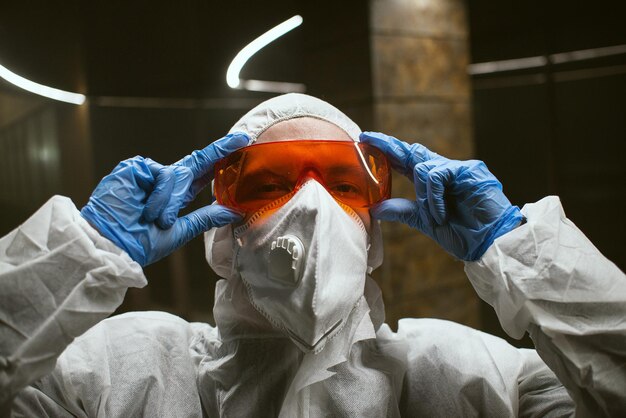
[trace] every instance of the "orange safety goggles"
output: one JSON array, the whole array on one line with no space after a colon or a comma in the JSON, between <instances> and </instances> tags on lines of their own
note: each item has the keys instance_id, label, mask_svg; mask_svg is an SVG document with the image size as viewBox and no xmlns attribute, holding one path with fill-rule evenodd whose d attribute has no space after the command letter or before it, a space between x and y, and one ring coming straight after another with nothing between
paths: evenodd
<instances>
[{"instance_id":1,"label":"orange safety goggles","mask_svg":"<svg viewBox=\"0 0 626 418\"><path fill-rule=\"evenodd\" d=\"M391 188L391 176L389 164L384 154L378 149L368 144L344 141L324 140L290 140L255 144L238 150L216 163L214 177L214 192L218 203L249 213L254 212L282 197L296 190L309 179L314 179L324 186L335 199L353 208L367 208L389 197Z\"/></svg>"}]
</instances>

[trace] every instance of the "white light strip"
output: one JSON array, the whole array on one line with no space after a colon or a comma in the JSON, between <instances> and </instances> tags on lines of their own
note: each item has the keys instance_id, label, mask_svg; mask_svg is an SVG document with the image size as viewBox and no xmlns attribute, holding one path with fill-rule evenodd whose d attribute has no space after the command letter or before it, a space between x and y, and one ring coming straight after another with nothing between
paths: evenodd
<instances>
[{"instance_id":1,"label":"white light strip","mask_svg":"<svg viewBox=\"0 0 626 418\"><path fill-rule=\"evenodd\" d=\"M467 73L471 75L475 75L517 70L519 69L543 67L550 62L554 64L560 64L570 62L609 56L624 54L626 53L626 45L618 45L614 46L552 54L547 56L538 56L516 59L496 61L472 64L468 65Z\"/></svg>"},{"instance_id":2,"label":"white light strip","mask_svg":"<svg viewBox=\"0 0 626 418\"><path fill-rule=\"evenodd\" d=\"M29 80L12 72L0 64L0 77L18 87L38 95L65 102L74 104L81 105L85 102L86 97L82 94L74 93L46 86Z\"/></svg>"},{"instance_id":3,"label":"white light strip","mask_svg":"<svg viewBox=\"0 0 626 418\"><path fill-rule=\"evenodd\" d=\"M574 51L562 53L553 54L549 56L551 61L556 64L567 62L577 61L602 57L622 54L626 53L626 45L619 45L615 46L591 49Z\"/></svg>"},{"instance_id":4,"label":"white light strip","mask_svg":"<svg viewBox=\"0 0 626 418\"><path fill-rule=\"evenodd\" d=\"M261 49L267 45L300 25L304 21L300 15L296 15L264 33L246 46L237 54L229 66L227 71L226 78L227 84L232 88L236 88L240 87L241 81L239 78L239 73L248 60Z\"/></svg>"},{"instance_id":5,"label":"white light strip","mask_svg":"<svg viewBox=\"0 0 626 418\"><path fill-rule=\"evenodd\" d=\"M240 87L246 90L255 91L268 92L287 93L291 92L304 93L306 90L306 86L300 83L280 82L271 81L253 80L240 80Z\"/></svg>"},{"instance_id":6,"label":"white light strip","mask_svg":"<svg viewBox=\"0 0 626 418\"><path fill-rule=\"evenodd\" d=\"M468 65L468 73L471 75L485 74L490 73L515 70L529 68L541 67L546 65L548 61L545 56L537 56L533 57L515 59L480 63Z\"/></svg>"}]
</instances>

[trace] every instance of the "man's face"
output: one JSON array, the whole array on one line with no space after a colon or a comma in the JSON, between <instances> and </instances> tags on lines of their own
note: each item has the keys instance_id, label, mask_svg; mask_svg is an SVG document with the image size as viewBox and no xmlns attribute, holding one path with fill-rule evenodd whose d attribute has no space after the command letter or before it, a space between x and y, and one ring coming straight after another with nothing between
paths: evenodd
<instances>
[{"instance_id":1,"label":"man's face","mask_svg":"<svg viewBox=\"0 0 626 418\"><path fill-rule=\"evenodd\" d=\"M263 143L299 139L318 139L344 141L353 142L353 139L349 137L347 133L335 125L326 121L309 117L301 117L280 122L270 127L258 137L256 143ZM359 215L369 233L371 221L368 209L359 208L353 210Z\"/></svg>"}]
</instances>

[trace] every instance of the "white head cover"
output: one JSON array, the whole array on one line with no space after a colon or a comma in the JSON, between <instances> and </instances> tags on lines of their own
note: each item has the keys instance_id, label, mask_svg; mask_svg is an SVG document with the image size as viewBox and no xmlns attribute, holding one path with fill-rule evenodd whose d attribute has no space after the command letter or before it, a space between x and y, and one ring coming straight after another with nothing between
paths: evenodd
<instances>
[{"instance_id":1,"label":"white head cover","mask_svg":"<svg viewBox=\"0 0 626 418\"><path fill-rule=\"evenodd\" d=\"M325 101L308 95L296 93L290 93L275 97L261 103L247 113L233 126L229 132L243 132L249 135L250 143L254 143L260 135L272 126L280 122L301 117L310 117L326 121L335 125L347 133L357 143L362 129L338 109Z\"/></svg>"}]
</instances>

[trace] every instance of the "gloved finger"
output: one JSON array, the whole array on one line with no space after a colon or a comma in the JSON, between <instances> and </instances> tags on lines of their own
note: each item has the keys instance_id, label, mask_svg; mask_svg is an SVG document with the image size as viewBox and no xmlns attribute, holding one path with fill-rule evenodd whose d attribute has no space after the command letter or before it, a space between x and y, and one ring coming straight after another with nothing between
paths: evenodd
<instances>
[{"instance_id":1,"label":"gloved finger","mask_svg":"<svg viewBox=\"0 0 626 418\"><path fill-rule=\"evenodd\" d=\"M439 161L431 160L430 161L417 164L414 168L412 182L413 180L417 200L426 200L428 195L427 185L430 171L434 169L439 165Z\"/></svg>"},{"instance_id":2,"label":"gloved finger","mask_svg":"<svg viewBox=\"0 0 626 418\"><path fill-rule=\"evenodd\" d=\"M450 161L447 163L436 167L429 171L426 185L427 187L427 193L428 205L430 214L437 224L442 225L448 220L448 210L445 199L446 191L455 181L457 173L462 168L457 161Z\"/></svg>"},{"instance_id":3,"label":"gloved finger","mask_svg":"<svg viewBox=\"0 0 626 418\"><path fill-rule=\"evenodd\" d=\"M157 171L156 180L153 190L150 194L143 210L143 218L148 222L153 222L162 214L170 200L175 183L175 176L174 169L169 166L164 166Z\"/></svg>"},{"instance_id":4,"label":"gloved finger","mask_svg":"<svg viewBox=\"0 0 626 418\"><path fill-rule=\"evenodd\" d=\"M415 189L417 205L419 208L419 212L417 218L420 222L418 229L425 233L437 225L437 221L433 218L429 198L429 190L428 185L430 173L443 163L444 165L450 160L437 158L426 162L420 163L416 165L413 173L414 177L413 181Z\"/></svg>"},{"instance_id":5,"label":"gloved finger","mask_svg":"<svg viewBox=\"0 0 626 418\"><path fill-rule=\"evenodd\" d=\"M157 225L163 229L169 229L174 225L178 217L179 212L185 205L185 198L192 183L193 176L190 170L186 167L173 165L168 167L172 170L174 180L170 196L166 206L157 219Z\"/></svg>"},{"instance_id":6,"label":"gloved finger","mask_svg":"<svg viewBox=\"0 0 626 418\"><path fill-rule=\"evenodd\" d=\"M104 178L114 177L128 181L131 177L136 185L145 192L149 193L153 191L155 180L155 174L159 171L150 168L150 162L157 164L159 164L140 156L135 156L135 157L122 161L113 171L112 173Z\"/></svg>"},{"instance_id":7,"label":"gloved finger","mask_svg":"<svg viewBox=\"0 0 626 418\"><path fill-rule=\"evenodd\" d=\"M370 209L371 216L375 219L400 222L411 226L416 227L417 223L417 218L419 211L419 202L401 198L392 198L381 202Z\"/></svg>"},{"instance_id":8,"label":"gloved finger","mask_svg":"<svg viewBox=\"0 0 626 418\"><path fill-rule=\"evenodd\" d=\"M177 236L177 248L183 245L198 235L214 227L220 227L243 219L243 215L231 209L221 205L208 205L193 212L181 218L179 218L174 226L175 230L175 236Z\"/></svg>"},{"instance_id":9,"label":"gloved finger","mask_svg":"<svg viewBox=\"0 0 626 418\"><path fill-rule=\"evenodd\" d=\"M410 179L412 180L413 176L413 169L417 164L437 158L444 158L429 150L424 146L418 143L410 144L397 139L397 138L380 133L374 132L361 132L359 141L370 144L378 148L388 157L393 168Z\"/></svg>"},{"instance_id":10,"label":"gloved finger","mask_svg":"<svg viewBox=\"0 0 626 418\"><path fill-rule=\"evenodd\" d=\"M245 146L249 143L249 138L247 134L239 132L235 132L224 137L214 142L202 150L195 151L190 155L174 164L188 167L192 171L194 180L185 197L183 203L185 206L190 202L210 183L213 178L213 170L216 162L233 152Z\"/></svg>"},{"instance_id":11,"label":"gloved finger","mask_svg":"<svg viewBox=\"0 0 626 418\"><path fill-rule=\"evenodd\" d=\"M212 179L214 164L218 161L236 150L245 146L249 143L249 138L246 133L239 132L235 132L224 137L212 143L203 149L194 151L191 155L185 157L173 165L183 165L190 169L193 175L193 179L196 180L209 175Z\"/></svg>"}]
</instances>

